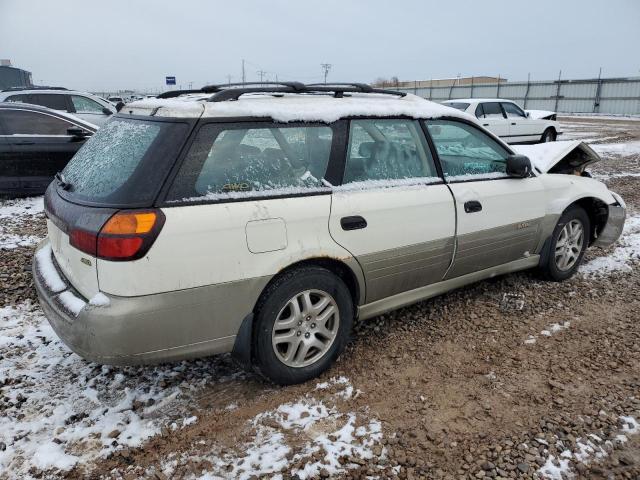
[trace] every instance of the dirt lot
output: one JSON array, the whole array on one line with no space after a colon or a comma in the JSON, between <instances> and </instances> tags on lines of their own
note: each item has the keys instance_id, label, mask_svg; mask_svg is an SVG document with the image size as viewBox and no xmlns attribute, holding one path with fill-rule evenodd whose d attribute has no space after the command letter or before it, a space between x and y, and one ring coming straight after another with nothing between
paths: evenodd
<instances>
[{"instance_id":1,"label":"dirt lot","mask_svg":"<svg viewBox=\"0 0 640 480\"><path fill-rule=\"evenodd\" d=\"M45 234L41 199L0 204L0 478L262 478L527 478L640 478L640 408L640 121L564 117L565 139L586 139L605 158L592 172L627 200L630 220L620 244L606 250L591 249L579 275L561 284L541 282L533 273L516 274L486 281L357 325L352 344L334 367L316 382L280 389L240 370L225 356L174 365L140 368L101 367L81 360L62 346L43 318L34 295L29 268L35 242Z\"/></svg>"}]
</instances>

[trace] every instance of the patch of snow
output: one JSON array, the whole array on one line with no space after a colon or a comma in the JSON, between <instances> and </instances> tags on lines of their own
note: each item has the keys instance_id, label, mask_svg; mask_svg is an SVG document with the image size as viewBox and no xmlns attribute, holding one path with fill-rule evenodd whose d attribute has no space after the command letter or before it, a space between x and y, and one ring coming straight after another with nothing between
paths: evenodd
<instances>
[{"instance_id":1,"label":"patch of snow","mask_svg":"<svg viewBox=\"0 0 640 480\"><path fill-rule=\"evenodd\" d=\"M626 155L631 155L640 154L640 141L630 141L632 142L610 143L595 144L590 146L596 151L601 154Z\"/></svg>"},{"instance_id":2,"label":"patch of snow","mask_svg":"<svg viewBox=\"0 0 640 480\"><path fill-rule=\"evenodd\" d=\"M618 245L611 254L593 259L579 268L580 272L585 275L605 275L617 272L628 272L632 270L632 261L640 259L640 215L635 215L627 218L623 232L621 237L618 241Z\"/></svg>"},{"instance_id":3,"label":"patch of snow","mask_svg":"<svg viewBox=\"0 0 640 480\"><path fill-rule=\"evenodd\" d=\"M614 446L613 442L609 440L604 440L598 435L592 433L587 435L588 438L576 438L576 446L574 450L564 450L559 457L550 455L545 463L537 472L540 478L551 480L562 480L575 477L571 467L572 463L582 463L588 466L591 462L601 460L608 456L609 452L613 450ZM622 425L621 433L615 435L614 440L623 443L627 441L627 435L632 435L640 432L640 425L634 417L628 416L620 416L619 419Z\"/></svg>"},{"instance_id":4,"label":"patch of snow","mask_svg":"<svg viewBox=\"0 0 640 480\"><path fill-rule=\"evenodd\" d=\"M550 480L564 480L571 475L570 464L570 460L566 458L556 458L555 456L551 455L544 464L538 471L541 477Z\"/></svg>"},{"instance_id":5,"label":"patch of snow","mask_svg":"<svg viewBox=\"0 0 640 480\"><path fill-rule=\"evenodd\" d=\"M32 235L21 235L9 233L5 233L3 228L0 226L0 249L12 249L17 248L21 246L32 246L37 244L42 238Z\"/></svg>"},{"instance_id":6,"label":"patch of snow","mask_svg":"<svg viewBox=\"0 0 640 480\"><path fill-rule=\"evenodd\" d=\"M18 216L32 216L43 212L44 208L44 203L43 201L44 197L40 196L41 197L32 197L23 199L0 201L0 220L8 218L12 219Z\"/></svg>"},{"instance_id":7,"label":"patch of snow","mask_svg":"<svg viewBox=\"0 0 640 480\"><path fill-rule=\"evenodd\" d=\"M225 378L217 365L223 360L215 358L154 367L108 367L85 361L73 353L59 340L39 308L29 302L0 308L0 385L11 385L2 391L6 398L0 418L0 441L7 447L0 451L0 472L11 472L12 478L24 478L30 475L41 476L38 471L51 469L63 471L91 462L121 448L139 446L148 438L159 433L161 428L175 419L184 419L192 408L195 394L206 385ZM58 477L49 471L44 477Z\"/></svg>"},{"instance_id":8,"label":"patch of snow","mask_svg":"<svg viewBox=\"0 0 640 480\"><path fill-rule=\"evenodd\" d=\"M91 306L102 307L106 307L110 305L110 301L108 297L101 292L97 292L90 300L89 303Z\"/></svg>"},{"instance_id":9,"label":"patch of snow","mask_svg":"<svg viewBox=\"0 0 640 480\"><path fill-rule=\"evenodd\" d=\"M464 181L486 179L490 179L511 178L504 173L500 172L488 172L486 173L468 174L447 176L445 177L448 182L457 181Z\"/></svg>"},{"instance_id":10,"label":"patch of snow","mask_svg":"<svg viewBox=\"0 0 640 480\"><path fill-rule=\"evenodd\" d=\"M547 326L539 332L539 335L546 337L549 337L556 333L569 328L571 324L571 321L566 321L562 323L554 323ZM538 336L536 335L529 335L527 339L524 340L524 344L532 345L536 343Z\"/></svg>"},{"instance_id":11,"label":"patch of snow","mask_svg":"<svg viewBox=\"0 0 640 480\"><path fill-rule=\"evenodd\" d=\"M38 251L35 256L37 264L37 268L45 283L52 292L57 293L67 289L67 286L58 273L54 265L52 258L52 248L50 243L48 243Z\"/></svg>"},{"instance_id":12,"label":"patch of snow","mask_svg":"<svg viewBox=\"0 0 640 480\"><path fill-rule=\"evenodd\" d=\"M529 158L533 166L537 167L543 173L548 171L575 149L581 149L588 156L592 158L595 162L599 158L589 151L588 146L584 145L582 141L578 140L571 140L569 141L560 141L531 145L513 145L512 147L517 153L525 155Z\"/></svg>"},{"instance_id":13,"label":"patch of snow","mask_svg":"<svg viewBox=\"0 0 640 480\"><path fill-rule=\"evenodd\" d=\"M58 295L57 297L63 306L77 317L83 308L87 305L85 301L73 294L71 291L67 290Z\"/></svg>"},{"instance_id":14,"label":"patch of snow","mask_svg":"<svg viewBox=\"0 0 640 480\"><path fill-rule=\"evenodd\" d=\"M338 377L317 385L316 390L338 389L326 402L320 401L308 394L297 400L283 404L272 410L258 414L249 423L255 434L253 440L239 449L240 456L228 454L202 457L213 465L213 469L202 476L202 480L223 478L246 479L263 475L278 479L281 471L292 462L302 462L302 468L288 472L302 479L317 478L322 468L332 476L339 475L358 465L347 463L343 465L337 460L342 456L361 458L365 460L373 457L373 446L382 439L382 430L380 422L374 419L364 419L354 412L342 413L334 403L350 400L353 387L345 377ZM293 448L288 443L291 436L304 443L292 453Z\"/></svg>"},{"instance_id":15,"label":"patch of snow","mask_svg":"<svg viewBox=\"0 0 640 480\"><path fill-rule=\"evenodd\" d=\"M338 192L348 192L360 190L377 189L399 187L420 187L426 185L437 183L442 183L442 179L439 177L418 177L416 178L380 180L371 180L351 182L343 185L333 187L333 191Z\"/></svg>"}]
</instances>

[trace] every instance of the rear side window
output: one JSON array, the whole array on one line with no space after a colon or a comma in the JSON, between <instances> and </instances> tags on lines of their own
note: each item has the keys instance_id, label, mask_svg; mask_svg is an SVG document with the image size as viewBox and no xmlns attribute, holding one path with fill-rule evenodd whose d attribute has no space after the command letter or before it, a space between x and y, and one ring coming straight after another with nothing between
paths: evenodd
<instances>
[{"instance_id":1,"label":"rear side window","mask_svg":"<svg viewBox=\"0 0 640 480\"><path fill-rule=\"evenodd\" d=\"M525 118L526 114L516 105L512 103L504 102L502 105L506 113L508 118Z\"/></svg>"},{"instance_id":2,"label":"rear side window","mask_svg":"<svg viewBox=\"0 0 640 480\"><path fill-rule=\"evenodd\" d=\"M443 105L457 109L461 111L466 111L470 104L469 103L461 102L448 102Z\"/></svg>"},{"instance_id":3,"label":"rear side window","mask_svg":"<svg viewBox=\"0 0 640 480\"><path fill-rule=\"evenodd\" d=\"M67 135L67 129L74 126L71 122L68 122L55 116L37 112L18 110L3 110L0 113L8 135Z\"/></svg>"},{"instance_id":4,"label":"rear side window","mask_svg":"<svg viewBox=\"0 0 640 480\"><path fill-rule=\"evenodd\" d=\"M167 196L167 201L237 198L269 195L292 194L310 192L325 188L322 181L327 169L333 136L332 128L325 126L276 126L249 128L228 128L209 123L200 129Z\"/></svg>"},{"instance_id":5,"label":"rear side window","mask_svg":"<svg viewBox=\"0 0 640 480\"><path fill-rule=\"evenodd\" d=\"M162 122L117 118L105 125L84 144L68 164L64 171L65 180L70 186L67 191L58 190L64 196L68 196L72 199L107 205L125 205L149 202L153 200L187 135L188 126L182 123Z\"/></svg>"},{"instance_id":6,"label":"rear side window","mask_svg":"<svg viewBox=\"0 0 640 480\"><path fill-rule=\"evenodd\" d=\"M438 176L433 160L428 149L419 122L412 120L378 119L374 120L351 120L348 151L343 184L354 182L400 180L423 178L427 177L434 178Z\"/></svg>"},{"instance_id":7,"label":"rear side window","mask_svg":"<svg viewBox=\"0 0 640 480\"><path fill-rule=\"evenodd\" d=\"M68 111L67 95L57 94L31 94L30 97L29 102L34 104L39 105L56 110Z\"/></svg>"},{"instance_id":8,"label":"rear side window","mask_svg":"<svg viewBox=\"0 0 640 480\"><path fill-rule=\"evenodd\" d=\"M14 95L7 97L4 101L8 102L25 103L29 103L29 95L27 94L21 94L19 95Z\"/></svg>"},{"instance_id":9,"label":"rear side window","mask_svg":"<svg viewBox=\"0 0 640 480\"><path fill-rule=\"evenodd\" d=\"M103 113L103 109L102 105L91 99L82 96L72 95L71 97L74 108L76 112L81 113Z\"/></svg>"},{"instance_id":10,"label":"rear side window","mask_svg":"<svg viewBox=\"0 0 640 480\"><path fill-rule=\"evenodd\" d=\"M500 103L496 102L486 102L478 105L476 109L476 118L504 118Z\"/></svg>"}]
</instances>

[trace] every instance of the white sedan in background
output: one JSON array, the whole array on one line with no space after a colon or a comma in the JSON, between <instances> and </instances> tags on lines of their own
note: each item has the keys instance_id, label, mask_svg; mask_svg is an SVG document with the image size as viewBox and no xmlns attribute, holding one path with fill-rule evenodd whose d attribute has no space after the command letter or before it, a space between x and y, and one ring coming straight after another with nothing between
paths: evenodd
<instances>
[{"instance_id":1,"label":"white sedan in background","mask_svg":"<svg viewBox=\"0 0 640 480\"><path fill-rule=\"evenodd\" d=\"M554 142L561 133L559 124L555 119L555 112L543 112L547 115L537 115L522 109L513 101L502 99L475 99L456 99L443 102L444 105L452 107L475 116L484 127L505 141L510 144L535 143Z\"/></svg>"}]
</instances>

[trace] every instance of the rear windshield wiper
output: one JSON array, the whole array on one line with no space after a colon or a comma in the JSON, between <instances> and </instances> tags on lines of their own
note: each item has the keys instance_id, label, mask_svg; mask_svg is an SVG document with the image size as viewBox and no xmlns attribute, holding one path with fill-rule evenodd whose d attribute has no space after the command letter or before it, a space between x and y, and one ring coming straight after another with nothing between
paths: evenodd
<instances>
[{"instance_id":1,"label":"rear windshield wiper","mask_svg":"<svg viewBox=\"0 0 640 480\"><path fill-rule=\"evenodd\" d=\"M70 189L72 183L68 183L65 178L63 173L58 171L55 175L55 180L57 181L57 185L63 189L65 191Z\"/></svg>"}]
</instances>

